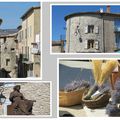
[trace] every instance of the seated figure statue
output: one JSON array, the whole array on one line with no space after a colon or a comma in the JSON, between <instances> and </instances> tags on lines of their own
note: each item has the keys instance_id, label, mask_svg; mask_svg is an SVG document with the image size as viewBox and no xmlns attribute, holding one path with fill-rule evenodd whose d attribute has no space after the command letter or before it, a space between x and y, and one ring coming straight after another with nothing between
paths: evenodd
<instances>
[{"instance_id":1,"label":"seated figure statue","mask_svg":"<svg viewBox=\"0 0 120 120\"><path fill-rule=\"evenodd\" d=\"M14 107L13 111L14 115L32 115L32 112L33 102L37 102L34 100L27 100L20 91L21 88L20 85L16 85L13 89L13 92L10 93L10 95L9 99L12 103L13 109Z\"/></svg>"}]
</instances>

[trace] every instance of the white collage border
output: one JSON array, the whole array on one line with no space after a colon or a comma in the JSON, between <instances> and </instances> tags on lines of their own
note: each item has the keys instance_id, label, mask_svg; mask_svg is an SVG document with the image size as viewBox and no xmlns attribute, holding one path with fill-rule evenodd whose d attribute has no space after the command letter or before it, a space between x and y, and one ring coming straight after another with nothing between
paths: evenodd
<instances>
[{"instance_id":1,"label":"white collage border","mask_svg":"<svg viewBox=\"0 0 120 120\"><path fill-rule=\"evenodd\" d=\"M25 0L27 1L21 0L17 0L19 1L14 0L10 1L12 0L6 0L2 1L0 0L0 2L40 2L41 4L41 28L40 26L41 32L41 36L40 34L41 38L41 77L39 78L0 78L2 82L11 82L12 79L12 82L40 82L38 83L50 82L50 94L51 94L50 98L52 98L52 85L52 81L42 81L43 77L42 76L43 72L42 65L42 53L43 55L42 46L42 22L43 24L42 19L42 3L45 2L58 2L59 5L59 2L63 2L67 3L71 2L71 4L77 2L80 4L86 5L89 4L93 5L94 3L96 4L100 4L98 5L103 4L101 5L106 4L110 4L114 5L112 4L120 5L120 1L118 0L113 0L115 1L109 0L102 0L98 2L99 1L93 0L92 1L92 2L89 0ZM59 64L58 64L60 59L83 59L81 60L86 59L93 59L96 55L100 56L99 55L105 56L107 55L109 56L113 55L113 57L116 57L115 56L119 58L120 58L118 53L103 53L95 54L97 53L93 54L95 53L91 54L91 58L72 58L75 56L73 56L70 58L60 58L62 57L57 58L57 92L59 93L59 76L58 72ZM50 32L51 30L50 35L50 55L69 55L67 56L74 55L81 55L81 56L84 54L80 53L66 53L62 54L64 53L59 53L55 54L51 52L51 31L52 33L51 28L52 30L51 25L51 24L50 25ZM58 93L57 96L57 108L56 106L57 114L57 118L55 118L53 119L59 119L63 120L63 118L59 118L58 118L59 116L59 95ZM36 116L27 116L29 117L25 116L26 117L19 116L21 119L22 118L33 118L31 119L38 117L42 117L38 115L34 115ZM47 117L52 117L52 99L51 99L50 103L51 103L50 107L51 111L50 116L46 116ZM8 118L12 118L16 120L16 117L18 117L18 116L4 116L2 117ZM112 58L106 58L103 57L99 58L96 59L112 59ZM82 119L88 119L88 117L82 117ZM104 117L98 118L97 116L97 120L103 118L104 120ZM72 118L75 119L81 119L80 117L78 118ZM50 23L51 23L51 16L50 18ZM49 119L47 118L41 118L44 119ZM68 118L64 118L65 119L70 119ZM114 58L113 59L117 59L118 58ZM108 119L112 119L114 118L110 118ZM44 117L45 117L45 116L41 116ZM1 116L0 118L1 120ZM93 119L92 117L91 119ZM50 13L51 15L51 12Z\"/></svg>"}]
</instances>

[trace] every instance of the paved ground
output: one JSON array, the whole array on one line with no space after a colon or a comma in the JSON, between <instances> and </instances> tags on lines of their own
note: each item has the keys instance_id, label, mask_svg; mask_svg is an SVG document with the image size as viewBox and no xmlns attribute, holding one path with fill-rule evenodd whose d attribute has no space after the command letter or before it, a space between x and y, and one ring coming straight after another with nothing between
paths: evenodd
<instances>
[{"instance_id":1,"label":"paved ground","mask_svg":"<svg viewBox=\"0 0 120 120\"><path fill-rule=\"evenodd\" d=\"M107 115L105 113L105 108L100 109L96 109L92 110L87 108L88 107L83 107L79 105L75 106L69 107L60 107L59 110L60 110L59 113L60 116L67 115L69 114L75 117L107 117Z\"/></svg>"}]
</instances>

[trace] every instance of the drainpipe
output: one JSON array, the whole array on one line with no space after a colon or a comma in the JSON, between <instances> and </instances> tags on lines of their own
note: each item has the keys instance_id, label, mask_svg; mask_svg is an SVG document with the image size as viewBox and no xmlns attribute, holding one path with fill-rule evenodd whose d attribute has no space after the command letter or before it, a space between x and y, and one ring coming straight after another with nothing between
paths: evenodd
<instances>
[{"instance_id":1,"label":"drainpipe","mask_svg":"<svg viewBox=\"0 0 120 120\"><path fill-rule=\"evenodd\" d=\"M1 68L1 49L0 51L0 70ZM2 24L3 20L1 18L0 21L0 26ZM1 44L1 41L0 43ZM1 45L0 46L1 48Z\"/></svg>"},{"instance_id":2,"label":"drainpipe","mask_svg":"<svg viewBox=\"0 0 120 120\"><path fill-rule=\"evenodd\" d=\"M100 14L101 15L101 19L102 29L102 51L100 52L105 52L105 45L104 32L104 21L103 16L104 15Z\"/></svg>"},{"instance_id":3,"label":"drainpipe","mask_svg":"<svg viewBox=\"0 0 120 120\"><path fill-rule=\"evenodd\" d=\"M105 52L106 48L105 50L106 45L105 44L104 31L104 19L102 15L102 20L103 32L103 52Z\"/></svg>"}]
</instances>

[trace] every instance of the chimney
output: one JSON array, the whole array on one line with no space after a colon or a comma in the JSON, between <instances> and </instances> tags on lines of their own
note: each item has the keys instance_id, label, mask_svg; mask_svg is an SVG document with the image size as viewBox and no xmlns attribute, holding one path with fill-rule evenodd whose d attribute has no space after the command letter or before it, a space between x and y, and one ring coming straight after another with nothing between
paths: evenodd
<instances>
[{"instance_id":1,"label":"chimney","mask_svg":"<svg viewBox=\"0 0 120 120\"><path fill-rule=\"evenodd\" d=\"M106 11L108 13L110 13L110 5L108 5Z\"/></svg>"}]
</instances>

